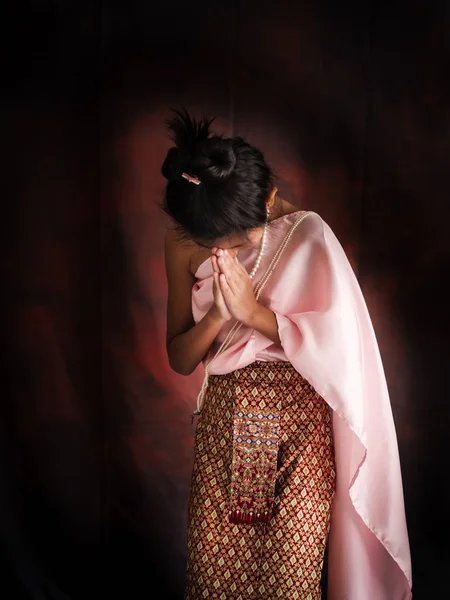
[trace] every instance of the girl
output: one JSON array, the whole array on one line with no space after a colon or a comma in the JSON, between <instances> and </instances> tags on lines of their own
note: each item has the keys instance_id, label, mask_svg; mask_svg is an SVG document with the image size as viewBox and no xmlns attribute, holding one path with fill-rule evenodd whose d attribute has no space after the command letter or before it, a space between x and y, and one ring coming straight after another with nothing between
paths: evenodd
<instances>
[{"instance_id":1,"label":"girl","mask_svg":"<svg viewBox=\"0 0 450 600\"><path fill-rule=\"evenodd\" d=\"M161 171L168 181L162 208L172 219L175 227L167 232L165 249L168 286L167 349L170 365L177 373L188 375L203 361L205 377L194 414L199 415L195 436L195 453L188 517L188 558L185 600L321 599L320 583L326 543L329 536L329 600L405 600L411 597L411 570L397 442L385 378L373 329L359 285L343 250L328 225L315 213L303 211L279 197L272 173L261 151L239 137L229 139L210 133L211 120L196 121L186 112L177 112L168 123L175 146L169 150Z\"/></svg>"}]
</instances>

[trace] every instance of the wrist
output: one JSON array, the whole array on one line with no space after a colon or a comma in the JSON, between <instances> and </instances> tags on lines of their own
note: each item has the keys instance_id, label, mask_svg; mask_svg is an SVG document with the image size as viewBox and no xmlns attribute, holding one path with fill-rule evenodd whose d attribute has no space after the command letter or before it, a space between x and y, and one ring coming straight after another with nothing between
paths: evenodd
<instances>
[{"instance_id":1,"label":"wrist","mask_svg":"<svg viewBox=\"0 0 450 600\"><path fill-rule=\"evenodd\" d=\"M257 322L262 310L264 310L263 306L256 301L255 302L248 314L248 316L243 323L245 325L251 328L255 328L255 323Z\"/></svg>"},{"instance_id":2,"label":"wrist","mask_svg":"<svg viewBox=\"0 0 450 600\"><path fill-rule=\"evenodd\" d=\"M261 304L257 303L253 310L249 313L249 317L246 323L250 328L255 330L276 344L282 346L279 334L277 318L275 313L269 308Z\"/></svg>"},{"instance_id":3,"label":"wrist","mask_svg":"<svg viewBox=\"0 0 450 600\"><path fill-rule=\"evenodd\" d=\"M206 314L207 317L209 321L213 324L217 326L221 326L226 323L227 319L224 318L217 309L215 305L213 305Z\"/></svg>"}]
</instances>

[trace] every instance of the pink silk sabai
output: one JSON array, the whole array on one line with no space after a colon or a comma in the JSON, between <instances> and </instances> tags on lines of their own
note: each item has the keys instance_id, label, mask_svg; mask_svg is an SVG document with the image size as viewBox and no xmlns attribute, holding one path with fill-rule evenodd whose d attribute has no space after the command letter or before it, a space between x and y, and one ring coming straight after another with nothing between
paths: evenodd
<instances>
[{"instance_id":1,"label":"pink silk sabai","mask_svg":"<svg viewBox=\"0 0 450 600\"><path fill-rule=\"evenodd\" d=\"M296 228L276 268L261 294L259 302L275 312L282 348L251 328L242 326L227 349L210 363L210 374L223 374L245 366L256 360L288 360L328 403L332 410L337 479L331 519L328 562L328 600L406 600L412 597L411 560L405 514L402 481L396 433L385 376L373 327L359 284L343 249L330 227L315 213L296 211L270 222L264 255L254 281L255 286L265 273L272 258L292 224L303 215L303 220ZM192 292L193 319L198 322L213 304L212 264L209 258L198 268ZM209 363L235 321L231 319L221 330L203 362ZM250 271L258 252L256 248L239 252L238 259Z\"/></svg>"}]
</instances>

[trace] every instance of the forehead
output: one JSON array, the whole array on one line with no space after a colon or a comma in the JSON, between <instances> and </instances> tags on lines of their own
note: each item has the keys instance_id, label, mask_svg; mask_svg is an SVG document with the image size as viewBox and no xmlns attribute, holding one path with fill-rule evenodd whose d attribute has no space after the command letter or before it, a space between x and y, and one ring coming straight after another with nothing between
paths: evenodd
<instances>
[{"instance_id":1,"label":"forehead","mask_svg":"<svg viewBox=\"0 0 450 600\"><path fill-rule=\"evenodd\" d=\"M236 248L242 246L246 244L250 241L248 237L245 233L233 233L231 235L213 240L195 240L196 243L201 246L210 248L215 247L226 249Z\"/></svg>"}]
</instances>

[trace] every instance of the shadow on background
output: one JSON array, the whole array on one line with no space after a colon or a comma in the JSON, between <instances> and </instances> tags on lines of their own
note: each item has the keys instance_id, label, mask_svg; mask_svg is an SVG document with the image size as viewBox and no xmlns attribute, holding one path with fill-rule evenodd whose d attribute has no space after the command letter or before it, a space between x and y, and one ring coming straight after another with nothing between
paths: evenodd
<instances>
[{"instance_id":1,"label":"shadow on background","mask_svg":"<svg viewBox=\"0 0 450 600\"><path fill-rule=\"evenodd\" d=\"M443 578L449 559L442 517L450 500L444 441L449 430L448 383L442 375L449 360L447 298L441 283L449 265L448 217L449 85L446 75L448 11L444 3L330 2L199 2L187 8L178 2L156 6L135 0L126 4L111 1L86 9L69 2L32 3L10 22L22 32L9 52L16 60L4 74L5 158L3 237L3 370L1 487L2 580L18 590L14 598L69 600L95 598L113 591L124 597L141 598L161 589L158 598L183 598L187 504L193 453L189 417L201 380L201 369L188 379L170 372L165 354L165 285L163 246L165 219L156 207L165 184L158 170L169 146L163 123L170 106L186 105L195 112L218 116L217 129L228 135L242 135L261 147L276 170L282 195L300 207L318 211L336 231L360 279L374 323L388 380L399 442L412 554L415 599L443 597Z\"/></svg>"}]
</instances>

